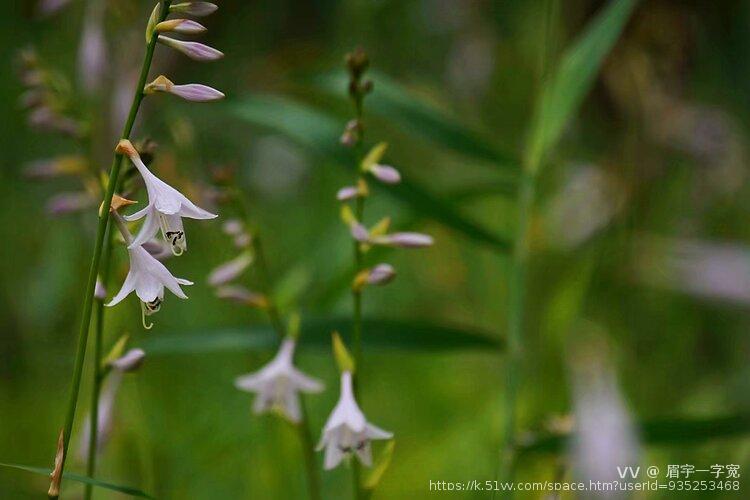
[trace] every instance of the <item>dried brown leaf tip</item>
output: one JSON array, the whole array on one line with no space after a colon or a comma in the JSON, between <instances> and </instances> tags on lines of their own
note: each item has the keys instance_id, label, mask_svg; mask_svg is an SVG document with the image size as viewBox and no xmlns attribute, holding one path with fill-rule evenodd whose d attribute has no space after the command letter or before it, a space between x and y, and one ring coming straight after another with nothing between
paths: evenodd
<instances>
[{"instance_id":1,"label":"dried brown leaf tip","mask_svg":"<svg viewBox=\"0 0 750 500\"><path fill-rule=\"evenodd\" d=\"M62 476L62 469L65 451L64 448L64 432L61 428L58 438L54 469L50 475L51 481L48 493L49 498L57 498L60 493L60 487Z\"/></svg>"}]
</instances>

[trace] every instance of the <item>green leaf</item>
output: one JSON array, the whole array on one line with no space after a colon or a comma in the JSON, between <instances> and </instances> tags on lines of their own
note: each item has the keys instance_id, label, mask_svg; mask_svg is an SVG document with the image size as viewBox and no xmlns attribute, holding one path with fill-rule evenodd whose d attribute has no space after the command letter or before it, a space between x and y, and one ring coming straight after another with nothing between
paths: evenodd
<instances>
[{"instance_id":1,"label":"green leaf","mask_svg":"<svg viewBox=\"0 0 750 500\"><path fill-rule=\"evenodd\" d=\"M502 341L476 329L462 328L421 322L380 319L365 319L363 323L364 333L362 343L370 348L396 349L422 351L445 351L462 349L487 350L496 350L505 346ZM151 336L145 339L141 346L150 356L177 354L201 354L211 352L228 352L248 350L272 350L278 346L278 338L270 327L263 325L253 325L234 328L228 328ZM329 350L331 345L331 331L341 331L346 339L351 327L351 318L333 319L307 320L302 322L300 338L301 345Z\"/></svg>"},{"instance_id":2,"label":"green leaf","mask_svg":"<svg viewBox=\"0 0 750 500\"><path fill-rule=\"evenodd\" d=\"M696 443L700 443L711 440L750 434L750 415L735 415L712 418L698 419L677 418L673 419L659 419L646 421L639 424L640 435L644 443L651 445L670 445ZM570 438L569 434L544 434L518 446L518 450L520 454L537 453L558 453L564 451Z\"/></svg>"},{"instance_id":3,"label":"green leaf","mask_svg":"<svg viewBox=\"0 0 750 500\"><path fill-rule=\"evenodd\" d=\"M371 495L380 482L391 463L395 446L395 440L391 438L385 445L363 482L363 487L366 492Z\"/></svg>"},{"instance_id":4,"label":"green leaf","mask_svg":"<svg viewBox=\"0 0 750 500\"><path fill-rule=\"evenodd\" d=\"M126 494L131 496L152 499L155 498L138 489L129 487L112 484L89 477L65 472L62 478L74 481ZM50 477L51 469L47 468L35 467L17 464L4 463L0 463L0 466L29 472Z\"/></svg>"},{"instance_id":5,"label":"green leaf","mask_svg":"<svg viewBox=\"0 0 750 500\"><path fill-rule=\"evenodd\" d=\"M519 160L513 155L502 151L482 134L464 125L456 118L449 115L422 97L401 85L382 73L372 72L367 73L373 82L375 91L367 97L367 112L386 118L408 133L419 135L428 140L462 155L489 162L496 167L518 170ZM320 76L313 81L313 85L330 97L345 98L348 79L342 71L337 73Z\"/></svg>"},{"instance_id":6,"label":"green leaf","mask_svg":"<svg viewBox=\"0 0 750 500\"><path fill-rule=\"evenodd\" d=\"M558 68L544 87L534 119L525 163L532 173L536 172L545 155L555 146L568 122L576 112L584 98L589 92L606 57L619 37L638 0L612 0L608 6L593 20L579 37L563 54Z\"/></svg>"},{"instance_id":7,"label":"green leaf","mask_svg":"<svg viewBox=\"0 0 750 500\"><path fill-rule=\"evenodd\" d=\"M339 145L339 137L344 125L329 115L305 105L277 96L247 96L227 105L231 114L247 123L283 134L315 154L333 161L344 168L355 169L357 163L352 153ZM476 241L487 244L498 250L506 251L510 249L509 239L494 234L459 213L453 205L406 178L402 178L401 184L390 186L379 186L409 206L416 212L433 219L455 230Z\"/></svg>"}]
</instances>

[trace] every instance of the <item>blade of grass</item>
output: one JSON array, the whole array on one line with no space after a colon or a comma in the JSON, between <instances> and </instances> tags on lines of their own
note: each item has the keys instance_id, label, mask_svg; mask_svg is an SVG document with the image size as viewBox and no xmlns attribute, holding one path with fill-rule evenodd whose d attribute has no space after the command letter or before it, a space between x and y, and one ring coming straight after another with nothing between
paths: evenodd
<instances>
[{"instance_id":1,"label":"blade of grass","mask_svg":"<svg viewBox=\"0 0 750 500\"><path fill-rule=\"evenodd\" d=\"M136 488L118 485L102 481L89 477L67 472L64 472L63 478L81 483L114 491L136 497L151 499L155 498ZM0 467L5 467L25 471L49 477L51 469L47 468L28 466L19 464L5 463L0 463Z\"/></svg>"},{"instance_id":2,"label":"blade of grass","mask_svg":"<svg viewBox=\"0 0 750 500\"><path fill-rule=\"evenodd\" d=\"M363 319L363 325L370 331L377 332L363 341L370 348L411 350L416 351L448 351L461 349L472 350L496 350L503 347L502 341L476 329L439 325L423 322L404 321L384 319ZM146 338L140 346L151 355L194 354L212 352L225 352L255 350L270 350L277 347L278 339L270 327L262 325L254 325L249 327L225 328L207 331L202 330L184 334L167 334ZM350 318L307 320L302 324L301 345L326 350L330 349L330 332L335 330L345 333L352 327Z\"/></svg>"}]
</instances>

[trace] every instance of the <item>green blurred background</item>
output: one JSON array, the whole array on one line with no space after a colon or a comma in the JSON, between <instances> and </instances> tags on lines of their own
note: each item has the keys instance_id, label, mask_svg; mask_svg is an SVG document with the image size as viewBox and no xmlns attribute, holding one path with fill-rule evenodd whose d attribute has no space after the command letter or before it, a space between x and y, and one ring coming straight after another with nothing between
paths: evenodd
<instances>
[{"instance_id":1,"label":"green blurred background","mask_svg":"<svg viewBox=\"0 0 750 500\"><path fill-rule=\"evenodd\" d=\"M456 327L454 342L425 335L406 349L404 340L365 345L361 403L371 421L396 433L396 452L375 498L426 498L430 480L495 479L502 436L506 357L492 342L470 343L462 332L502 339L506 331L508 242L513 233L518 172L540 85L560 56L606 2L579 0L557 2L456 0L226 1L212 17L200 20L210 29L202 40L227 54L219 63L199 64L159 47L151 75L165 74L177 83L201 82L223 90L228 98L219 104L188 104L166 95L147 99L132 137L157 141L155 170L202 201L215 168L233 168L262 232L278 291L308 320L350 315L351 244L338 216L335 190L352 182L351 157L336 141L353 112L347 101L343 55L359 44L370 54L375 92L366 102L367 139L389 141L388 161L402 170L411 190L376 190L366 209L373 219L391 215L396 227L432 233L437 243L430 250L382 252L400 273L394 284L365 292L366 316ZM715 2L652 0L640 3L541 174L534 208L519 420L525 442L566 429L575 406L572 362L583 349L616 375L618 391L633 422L645 424L641 434L641 464L749 465L750 347L750 245L747 129L750 100L750 4L739 0ZM66 154L86 154L105 167L122 122L116 109L131 91L141 59L144 27L152 2L107 0L101 26L107 42L101 101L82 92L78 58L82 30L94 1L74 0L56 12L41 16L37 2L8 2L0 19L1 94L0 273L0 462L51 466L57 433L63 421L83 289L95 226L95 210L53 217L44 206L59 192L79 189L70 179L36 182L22 175L27 163ZM279 418L251 415L251 396L232 387L235 376L256 369L272 355L271 346L255 349L166 346L149 356L140 372L126 376L116 402L114 433L100 460L98 478L136 486L161 498L305 498L304 476L295 434ZM182 334L207 338L233 332L262 335L266 317L215 298L205 279L211 269L237 253L221 229L221 221L188 224L189 253L167 264L176 275L194 280L189 302L168 298L151 331L143 332L134 298L108 311L107 344L128 331L135 346ZM18 100L25 88L18 76L18 51L33 46L42 64L69 82L69 112L92 123L99 141L87 152L76 140L33 130ZM315 438L337 398L337 376L324 334L299 349L298 365L327 382L324 394L307 399ZM554 452L525 452L518 460L518 478L533 482L571 476L567 449L553 443ZM48 484L44 477L0 468L0 498L39 498ZM348 498L351 481L346 466L323 474L325 498ZM116 251L114 288L127 272L122 248ZM79 429L88 406L88 375L79 404ZM83 471L74 439L69 471ZM739 494L715 491L695 496L737 498ZM70 481L65 490L72 499L83 489ZM118 494L97 489L96 498L120 498ZM487 498L487 493L456 494L460 498ZM670 498L676 493L660 492L639 497ZM232 217L231 209L219 207L221 218Z\"/></svg>"}]
</instances>

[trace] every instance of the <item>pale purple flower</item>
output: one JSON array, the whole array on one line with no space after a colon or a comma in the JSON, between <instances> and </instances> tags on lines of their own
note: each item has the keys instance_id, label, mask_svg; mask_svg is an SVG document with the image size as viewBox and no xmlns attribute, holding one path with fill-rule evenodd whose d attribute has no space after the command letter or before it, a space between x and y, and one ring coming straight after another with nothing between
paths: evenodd
<instances>
[{"instance_id":1,"label":"pale purple flower","mask_svg":"<svg viewBox=\"0 0 750 500\"><path fill-rule=\"evenodd\" d=\"M25 177L32 179L49 179L66 175L77 175L85 171L87 164L83 158L78 156L64 156L55 158L37 160L26 164L23 168L23 173Z\"/></svg>"},{"instance_id":2,"label":"pale purple flower","mask_svg":"<svg viewBox=\"0 0 750 500\"><path fill-rule=\"evenodd\" d=\"M163 32L173 32L181 34L199 34L204 32L208 29L201 24L192 20L182 19L170 19L162 22L156 25L155 30L160 33Z\"/></svg>"},{"instance_id":3,"label":"pale purple flower","mask_svg":"<svg viewBox=\"0 0 750 500\"><path fill-rule=\"evenodd\" d=\"M87 9L78 51L78 76L84 90L90 93L101 87L107 64L107 48L103 28L103 14L104 4L100 2L94 2Z\"/></svg>"},{"instance_id":4,"label":"pale purple flower","mask_svg":"<svg viewBox=\"0 0 750 500\"><path fill-rule=\"evenodd\" d=\"M119 358L111 362L110 365L113 369L117 370L123 373L132 372L138 370L143 363L146 353L141 348L133 348Z\"/></svg>"},{"instance_id":5,"label":"pale purple flower","mask_svg":"<svg viewBox=\"0 0 750 500\"><path fill-rule=\"evenodd\" d=\"M189 101L198 102L207 102L217 100L224 98L224 94L221 92L208 86L200 84L192 84L176 85L162 74L152 82L145 86L144 93L148 94L156 92L163 92L173 94Z\"/></svg>"},{"instance_id":6,"label":"pale purple flower","mask_svg":"<svg viewBox=\"0 0 750 500\"><path fill-rule=\"evenodd\" d=\"M277 354L272 361L256 372L239 377L235 381L235 386L242 391L257 393L253 406L253 411L258 414L277 409L293 423L299 423L302 415L298 393L317 393L323 390L323 385L320 381L305 374L293 366L293 359L296 342L290 338L285 338Z\"/></svg>"},{"instance_id":7,"label":"pale purple flower","mask_svg":"<svg viewBox=\"0 0 750 500\"><path fill-rule=\"evenodd\" d=\"M142 246L146 251L158 260L162 261L173 256L172 248L170 243L158 238L153 238L142 245Z\"/></svg>"},{"instance_id":8,"label":"pale purple flower","mask_svg":"<svg viewBox=\"0 0 750 500\"><path fill-rule=\"evenodd\" d=\"M240 285L227 285L216 288L215 293L217 297L221 299L230 300L239 304L252 306L255 307L265 307L267 304L267 300L264 295L250 290Z\"/></svg>"},{"instance_id":9,"label":"pale purple flower","mask_svg":"<svg viewBox=\"0 0 750 500\"><path fill-rule=\"evenodd\" d=\"M338 191L336 196L338 201L347 201L353 199L357 197L359 193L358 189L354 186L347 186L342 188Z\"/></svg>"},{"instance_id":10,"label":"pale purple flower","mask_svg":"<svg viewBox=\"0 0 750 500\"><path fill-rule=\"evenodd\" d=\"M221 51L201 43L189 41L179 40L162 35L158 35L158 41L161 43L182 53L191 58L197 61L213 61L221 58L225 55Z\"/></svg>"},{"instance_id":11,"label":"pale purple flower","mask_svg":"<svg viewBox=\"0 0 750 500\"><path fill-rule=\"evenodd\" d=\"M356 222L351 225L350 229L352 237L357 241L362 242L367 242L370 237L368 230L361 224Z\"/></svg>"},{"instance_id":12,"label":"pale purple flower","mask_svg":"<svg viewBox=\"0 0 750 500\"><path fill-rule=\"evenodd\" d=\"M383 285L388 283L394 279L396 275L395 269L389 264L385 263L381 263L372 268L369 272L366 282L371 285Z\"/></svg>"},{"instance_id":13,"label":"pale purple flower","mask_svg":"<svg viewBox=\"0 0 750 500\"><path fill-rule=\"evenodd\" d=\"M401 232L380 236L378 236L371 239L371 243L380 245L391 246L406 248L419 248L433 245L434 241L432 237L421 233L409 232Z\"/></svg>"},{"instance_id":14,"label":"pale purple flower","mask_svg":"<svg viewBox=\"0 0 750 500\"><path fill-rule=\"evenodd\" d=\"M375 178L384 183L389 184L397 184L401 181L401 177L399 171L392 166L376 164L371 167L369 171Z\"/></svg>"},{"instance_id":15,"label":"pale purple flower","mask_svg":"<svg viewBox=\"0 0 750 500\"><path fill-rule=\"evenodd\" d=\"M237 257L217 267L209 274L208 281L209 285L214 286L214 287L226 284L232 281L241 275L250 265L253 260L252 254L248 252L244 252Z\"/></svg>"},{"instance_id":16,"label":"pale purple flower","mask_svg":"<svg viewBox=\"0 0 750 500\"><path fill-rule=\"evenodd\" d=\"M244 224L240 220L236 219L228 219L222 226L222 228L225 233L231 236L236 236L244 231Z\"/></svg>"},{"instance_id":17,"label":"pale purple flower","mask_svg":"<svg viewBox=\"0 0 750 500\"><path fill-rule=\"evenodd\" d=\"M196 1L194 2L184 2L172 4L169 9L171 13L183 13L198 17L202 17L210 15L218 9L218 6L212 3L203 1Z\"/></svg>"},{"instance_id":18,"label":"pale purple flower","mask_svg":"<svg viewBox=\"0 0 750 500\"><path fill-rule=\"evenodd\" d=\"M38 5L38 12L43 16L49 16L56 13L70 3L70 0L41 0Z\"/></svg>"},{"instance_id":19,"label":"pale purple flower","mask_svg":"<svg viewBox=\"0 0 750 500\"><path fill-rule=\"evenodd\" d=\"M329 470L335 468L342 460L346 456L354 453L362 464L368 467L372 465L372 461L370 441L377 439L391 439L393 434L377 427L367 421L355 399L353 391L352 374L348 371L344 371L341 376L341 393L337 404L329 417L323 430L321 439L317 447L318 451L325 449L324 469Z\"/></svg>"},{"instance_id":20,"label":"pale purple flower","mask_svg":"<svg viewBox=\"0 0 750 500\"><path fill-rule=\"evenodd\" d=\"M46 209L47 213L53 216L60 216L79 212L92 207L96 204L96 200L87 192L84 191L80 192L66 192L60 193L52 197L46 204Z\"/></svg>"},{"instance_id":21,"label":"pale purple flower","mask_svg":"<svg viewBox=\"0 0 750 500\"><path fill-rule=\"evenodd\" d=\"M107 293L106 289L99 278L97 277L96 283L95 286L94 297L99 300L105 300L107 295Z\"/></svg>"},{"instance_id":22,"label":"pale purple flower","mask_svg":"<svg viewBox=\"0 0 750 500\"><path fill-rule=\"evenodd\" d=\"M247 248L252 243L252 238L250 234L246 233L241 233L234 238L234 245L238 248Z\"/></svg>"}]
</instances>

